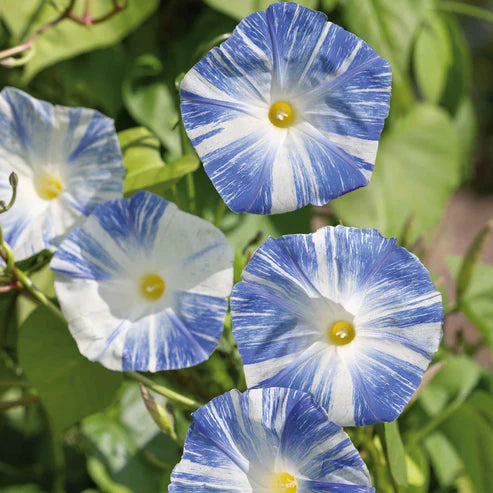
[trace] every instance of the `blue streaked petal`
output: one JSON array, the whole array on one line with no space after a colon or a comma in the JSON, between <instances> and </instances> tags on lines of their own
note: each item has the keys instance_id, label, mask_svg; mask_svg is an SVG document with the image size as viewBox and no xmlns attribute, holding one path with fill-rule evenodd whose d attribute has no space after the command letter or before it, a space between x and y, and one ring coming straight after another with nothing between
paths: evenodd
<instances>
[{"instance_id":1,"label":"blue streaked petal","mask_svg":"<svg viewBox=\"0 0 493 493\"><path fill-rule=\"evenodd\" d=\"M185 128L203 163L206 171L221 196L233 211L266 214L286 212L311 204L322 205L341 195L368 184L374 165L380 134L389 108L391 73L388 63L358 37L327 21L326 15L289 2L279 2L242 20L228 40L212 50L186 74L181 86L181 106ZM296 117L294 123L287 128L278 128L271 123L268 116L271 105L278 101L286 101L293 106Z\"/></svg>"},{"instance_id":2,"label":"blue streaked petal","mask_svg":"<svg viewBox=\"0 0 493 493\"><path fill-rule=\"evenodd\" d=\"M290 389L267 388L250 390L242 394L234 390L214 399L193 414L194 421L188 432L182 460L173 470L169 492L195 491L200 492L218 491L259 492L271 491L271 483L276 474L287 472L297 480L298 491L313 491L316 484L322 491L327 491L327 485L335 484L360 491L375 491L370 487L369 474L357 451L339 425L329 421L327 414L315 405L309 395Z\"/></svg>"},{"instance_id":3,"label":"blue streaked petal","mask_svg":"<svg viewBox=\"0 0 493 493\"><path fill-rule=\"evenodd\" d=\"M288 235L277 240L270 238L257 251L243 272L243 281L235 286L231 300L233 331L244 365L248 385L291 387L311 393L335 421L343 425L360 425L394 420L409 401L440 342L443 311L440 294L436 291L425 268L414 255L395 244L395 240L383 238L376 230L339 227L325 227L310 235ZM356 329L356 338L348 345L336 346L327 337L328 330L337 320L349 320Z\"/></svg>"},{"instance_id":4,"label":"blue streaked petal","mask_svg":"<svg viewBox=\"0 0 493 493\"><path fill-rule=\"evenodd\" d=\"M18 194L16 202L12 209L2 215L2 226L6 240L13 249L16 260L22 260L45 249L55 249L70 230L81 224L87 215L99 204L122 196L124 168L113 121L95 110L57 106L33 98L18 89L4 88L0 94L0 160L2 164L0 171L0 200L9 201L11 191L8 182L8 176L14 170L19 176ZM51 175L60 180L62 186L61 193L53 199L44 199L39 195L36 183L45 175Z\"/></svg>"},{"instance_id":5,"label":"blue streaked petal","mask_svg":"<svg viewBox=\"0 0 493 493\"><path fill-rule=\"evenodd\" d=\"M187 493L191 491L199 493L216 493L220 491L229 491L241 493L251 493L252 489L246 474L230 455L222 450L197 428L196 424L192 423L187 434L186 444L181 462L174 470L172 482L167 490L171 493Z\"/></svg>"},{"instance_id":6,"label":"blue streaked petal","mask_svg":"<svg viewBox=\"0 0 493 493\"><path fill-rule=\"evenodd\" d=\"M299 475L312 481L339 483L344 483L354 485L369 485L369 477L368 472L358 452L347 435L341 432L341 427L335 423L328 420L327 414L318 407L313 405L312 399L300 399L296 406L287 415L279 446L279 455L287 461L296 465Z\"/></svg>"},{"instance_id":7,"label":"blue streaked petal","mask_svg":"<svg viewBox=\"0 0 493 493\"><path fill-rule=\"evenodd\" d=\"M328 483L316 481L311 481L302 479L297 482L298 491L301 493L320 493L324 492L333 493L374 493L375 489L371 487L350 484L338 483Z\"/></svg>"},{"instance_id":8,"label":"blue streaked petal","mask_svg":"<svg viewBox=\"0 0 493 493\"><path fill-rule=\"evenodd\" d=\"M81 228L72 231L61 245L53 258L51 265L56 274L55 286L61 306L82 354L114 370L155 371L188 367L206 360L218 344L223 328L228 296L232 286L233 250L221 232L208 222L181 211L174 205L149 192L137 192L132 198L110 201L96 208ZM164 293L154 301L142 295L141 280L150 274L158 275L164 282Z\"/></svg>"}]
</instances>

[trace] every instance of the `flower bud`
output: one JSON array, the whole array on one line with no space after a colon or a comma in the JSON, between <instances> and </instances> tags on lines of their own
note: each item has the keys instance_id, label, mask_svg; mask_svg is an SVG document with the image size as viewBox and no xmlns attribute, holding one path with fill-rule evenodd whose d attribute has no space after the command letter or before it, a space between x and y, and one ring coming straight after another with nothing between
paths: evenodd
<instances>
[{"instance_id":1,"label":"flower bud","mask_svg":"<svg viewBox=\"0 0 493 493\"><path fill-rule=\"evenodd\" d=\"M146 407L154 421L161 430L175 440L177 438L174 426L173 418L166 409L166 408L157 403L149 389L142 384L139 384L141 393Z\"/></svg>"}]
</instances>

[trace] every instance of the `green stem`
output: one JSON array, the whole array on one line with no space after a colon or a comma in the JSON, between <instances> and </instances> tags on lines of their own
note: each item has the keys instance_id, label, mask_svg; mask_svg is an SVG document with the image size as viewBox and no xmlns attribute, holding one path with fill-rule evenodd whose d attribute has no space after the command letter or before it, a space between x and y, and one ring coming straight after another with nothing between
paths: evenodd
<instances>
[{"instance_id":1,"label":"green stem","mask_svg":"<svg viewBox=\"0 0 493 493\"><path fill-rule=\"evenodd\" d=\"M26 276L24 272L18 269L14 269L14 273L18 280L22 284L22 289L21 293L29 297L39 304L43 305L51 311L51 312L65 323L66 319L60 310L46 295L33 284L30 278Z\"/></svg>"},{"instance_id":2,"label":"green stem","mask_svg":"<svg viewBox=\"0 0 493 493\"><path fill-rule=\"evenodd\" d=\"M186 183L188 199L188 211L193 214L197 213L196 212L196 194L193 173L189 173L186 177ZM189 154L193 154L194 152L193 148L187 135L182 121L180 121L180 137L182 152L183 155Z\"/></svg>"},{"instance_id":3,"label":"green stem","mask_svg":"<svg viewBox=\"0 0 493 493\"><path fill-rule=\"evenodd\" d=\"M439 414L429 421L427 425L422 428L417 432L413 434L409 441L409 450L410 450L420 445L421 442L425 439L439 426L451 415L459 408L462 403L462 400L456 400L447 406L444 411Z\"/></svg>"},{"instance_id":4,"label":"green stem","mask_svg":"<svg viewBox=\"0 0 493 493\"><path fill-rule=\"evenodd\" d=\"M32 403L36 403L39 402L39 397L35 395L29 395L25 397L14 401L0 402L0 411L5 411L16 407L25 406Z\"/></svg>"},{"instance_id":5,"label":"green stem","mask_svg":"<svg viewBox=\"0 0 493 493\"><path fill-rule=\"evenodd\" d=\"M385 483L385 479L387 472L382 460L381 453L375 445L373 441L373 427L369 427L368 430L361 430L362 432L360 436L362 448L367 451L370 461L373 466L372 473L375 483L376 491L383 491L383 486Z\"/></svg>"},{"instance_id":6,"label":"green stem","mask_svg":"<svg viewBox=\"0 0 493 493\"><path fill-rule=\"evenodd\" d=\"M188 200L188 209L190 213L195 214L196 214L196 196L194 178L193 173L188 173L186 177L187 190Z\"/></svg>"},{"instance_id":7,"label":"green stem","mask_svg":"<svg viewBox=\"0 0 493 493\"><path fill-rule=\"evenodd\" d=\"M226 209L226 205L224 201L220 198L217 206L214 220L214 224L216 227L220 227L220 225L224 216Z\"/></svg>"},{"instance_id":8,"label":"green stem","mask_svg":"<svg viewBox=\"0 0 493 493\"><path fill-rule=\"evenodd\" d=\"M0 380L0 387L23 387L28 388L32 385L28 382L20 380Z\"/></svg>"},{"instance_id":9,"label":"green stem","mask_svg":"<svg viewBox=\"0 0 493 493\"><path fill-rule=\"evenodd\" d=\"M6 262L6 266L4 270L4 274L8 276L12 274L15 265L13 252L12 251L7 243L3 242L1 246L2 251L2 257ZM4 257L3 253L6 253Z\"/></svg>"},{"instance_id":10,"label":"green stem","mask_svg":"<svg viewBox=\"0 0 493 493\"><path fill-rule=\"evenodd\" d=\"M192 399L187 397L164 386L156 383L152 380L137 372L131 371L124 373L129 377L141 383L150 389L171 400L184 406L188 408L199 408L201 404Z\"/></svg>"},{"instance_id":11,"label":"green stem","mask_svg":"<svg viewBox=\"0 0 493 493\"><path fill-rule=\"evenodd\" d=\"M493 23L493 13L483 8L455 1L447 1L441 3L438 5L439 9L443 11L447 11L472 17L489 22Z\"/></svg>"}]
</instances>

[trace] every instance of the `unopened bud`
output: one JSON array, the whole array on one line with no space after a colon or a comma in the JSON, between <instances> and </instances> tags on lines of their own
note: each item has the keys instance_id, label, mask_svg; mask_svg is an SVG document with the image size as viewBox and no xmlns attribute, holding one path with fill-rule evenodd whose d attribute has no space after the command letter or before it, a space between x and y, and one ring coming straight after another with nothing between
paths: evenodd
<instances>
[{"instance_id":1,"label":"unopened bud","mask_svg":"<svg viewBox=\"0 0 493 493\"><path fill-rule=\"evenodd\" d=\"M14 172L12 172L9 177L9 182L13 189L17 188L18 184L18 175Z\"/></svg>"},{"instance_id":2,"label":"unopened bud","mask_svg":"<svg viewBox=\"0 0 493 493\"><path fill-rule=\"evenodd\" d=\"M177 438L174 426L174 422L172 417L165 407L158 404L147 387L142 384L139 384L141 393L146 407L154 421L161 430L175 440Z\"/></svg>"}]
</instances>

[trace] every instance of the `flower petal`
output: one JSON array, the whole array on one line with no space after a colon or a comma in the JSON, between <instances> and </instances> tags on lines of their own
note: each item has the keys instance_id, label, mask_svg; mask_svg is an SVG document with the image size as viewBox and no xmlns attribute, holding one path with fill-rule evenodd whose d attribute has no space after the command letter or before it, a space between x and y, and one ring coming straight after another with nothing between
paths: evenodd
<instances>
[{"instance_id":1,"label":"flower petal","mask_svg":"<svg viewBox=\"0 0 493 493\"><path fill-rule=\"evenodd\" d=\"M310 204L320 205L368 183L373 169L380 135L389 107L391 76L389 64L358 37L329 22L324 14L287 2L279 2L242 20L228 40L212 50L186 74L181 87L181 106L185 128L203 163L206 171L221 196L233 211L266 214L286 212ZM268 117L271 106L280 100L292 106L295 115L291 127L279 128L272 124Z\"/></svg>"},{"instance_id":2,"label":"flower petal","mask_svg":"<svg viewBox=\"0 0 493 493\"><path fill-rule=\"evenodd\" d=\"M243 273L243 281L235 286L231 301L233 330L243 361L248 385L291 387L310 393L329 413L333 420L343 425L360 425L394 420L409 401L440 342L443 313L440 294L436 292L426 270L416 257L375 231L337 226L324 228L311 235L289 235L276 240L268 239L257 251ZM348 345L337 346L326 336L332 324L340 320L347 320L355 326L356 337Z\"/></svg>"},{"instance_id":3,"label":"flower petal","mask_svg":"<svg viewBox=\"0 0 493 493\"><path fill-rule=\"evenodd\" d=\"M60 246L50 265L56 273L55 287L64 313L82 354L112 369L150 371L188 367L206 360L217 345L222 332L232 280L233 250L221 232L208 222L178 210L176 206L149 192L139 192L131 198L108 202L96 208L81 228L74 230ZM148 299L142 294L141 281L148 274L157 275L163 282L163 293L156 299Z\"/></svg>"},{"instance_id":4,"label":"flower petal","mask_svg":"<svg viewBox=\"0 0 493 493\"><path fill-rule=\"evenodd\" d=\"M251 486L245 473L237 463L226 453L221 450L205 435L192 423L187 434L186 447L181 461L173 471L173 478L168 490L171 493L184 493L192 491L199 493L226 491L248 493L252 492Z\"/></svg>"},{"instance_id":5,"label":"flower petal","mask_svg":"<svg viewBox=\"0 0 493 493\"><path fill-rule=\"evenodd\" d=\"M0 200L9 201L11 192L8 182L8 176L13 170L18 174L19 180L17 200L12 209L2 215L2 225L6 240L13 249L16 260L22 260L45 249L54 249L71 229L79 225L88 214L99 204L122 196L124 171L121 153L112 120L94 110L56 106L35 99L17 89L5 88L0 94L0 160L3 164L0 170ZM38 194L36 183L44 174L56 176L60 180L61 190L58 196L50 200L44 199Z\"/></svg>"},{"instance_id":6,"label":"flower petal","mask_svg":"<svg viewBox=\"0 0 493 493\"><path fill-rule=\"evenodd\" d=\"M301 485L311 488L315 484L324 486L329 483L338 483L347 487L361 485L371 491L368 471L348 437L339 426L329 421L326 413L315 405L309 395L290 389L269 388L250 390L242 394L234 390L214 399L194 413L194 421L188 432L182 460L173 470L170 491L232 491L268 493L271 489L272 480L278 474L287 473L297 479L298 491L305 491Z\"/></svg>"}]
</instances>

